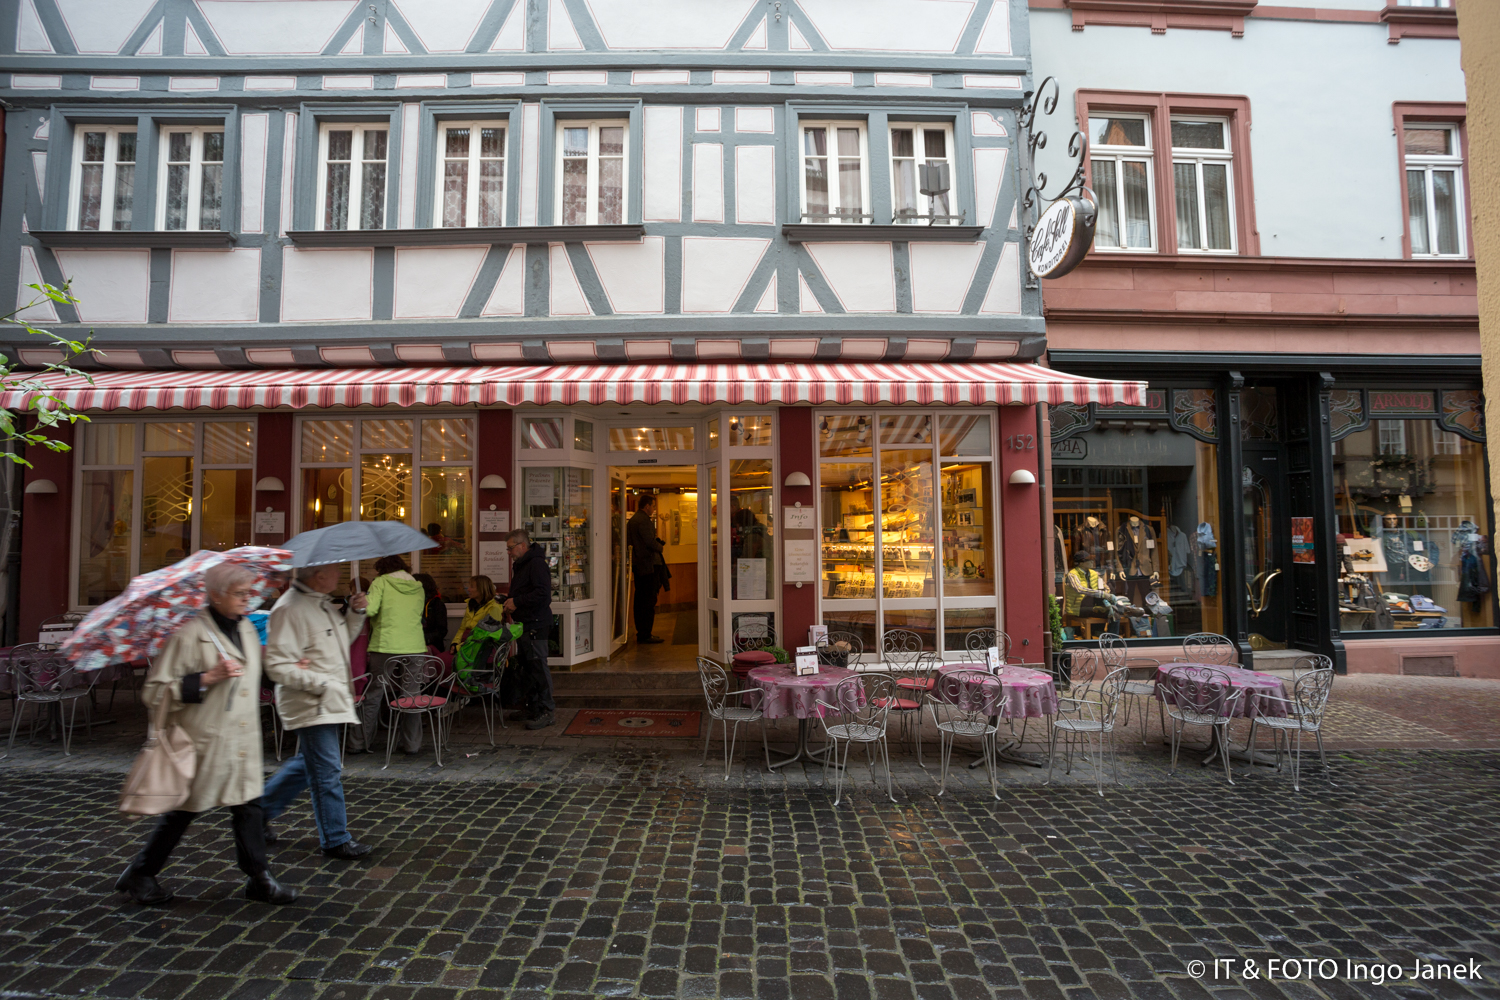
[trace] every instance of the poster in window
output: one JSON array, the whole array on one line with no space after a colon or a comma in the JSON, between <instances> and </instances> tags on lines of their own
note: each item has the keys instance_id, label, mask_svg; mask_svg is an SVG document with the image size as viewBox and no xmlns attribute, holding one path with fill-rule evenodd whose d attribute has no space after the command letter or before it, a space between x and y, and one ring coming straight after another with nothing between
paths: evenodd
<instances>
[{"instance_id":1,"label":"poster in window","mask_svg":"<svg viewBox=\"0 0 1500 1000\"><path fill-rule=\"evenodd\" d=\"M767 577L766 566L767 560L760 558L742 558L737 560L736 570L737 574L737 600L767 600L766 589Z\"/></svg>"},{"instance_id":2,"label":"poster in window","mask_svg":"<svg viewBox=\"0 0 1500 1000\"><path fill-rule=\"evenodd\" d=\"M549 467L529 468L524 470L524 484L525 504L529 506L552 506L555 502L554 469Z\"/></svg>"},{"instance_id":3,"label":"poster in window","mask_svg":"<svg viewBox=\"0 0 1500 1000\"><path fill-rule=\"evenodd\" d=\"M1364 573L1386 573L1388 568L1384 550L1379 538L1350 538L1345 543L1345 552L1354 571Z\"/></svg>"},{"instance_id":4,"label":"poster in window","mask_svg":"<svg viewBox=\"0 0 1500 1000\"><path fill-rule=\"evenodd\" d=\"M592 611L576 613L574 620L574 642L573 655L579 655L593 652L593 619L594 615Z\"/></svg>"},{"instance_id":5,"label":"poster in window","mask_svg":"<svg viewBox=\"0 0 1500 1000\"><path fill-rule=\"evenodd\" d=\"M1291 530L1293 554L1293 562L1311 564L1315 562L1314 552L1313 517L1293 517Z\"/></svg>"}]
</instances>

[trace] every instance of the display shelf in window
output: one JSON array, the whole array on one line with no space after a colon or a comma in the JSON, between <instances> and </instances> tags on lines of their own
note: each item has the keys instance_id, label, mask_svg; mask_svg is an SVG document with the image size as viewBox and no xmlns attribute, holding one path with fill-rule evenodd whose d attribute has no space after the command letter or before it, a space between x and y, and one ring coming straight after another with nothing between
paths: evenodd
<instances>
[{"instance_id":1,"label":"display shelf in window","mask_svg":"<svg viewBox=\"0 0 1500 1000\"><path fill-rule=\"evenodd\" d=\"M592 570L590 542L593 470L562 467L533 467L523 469L523 505L522 526L544 550L552 583L553 602L568 603L590 599Z\"/></svg>"}]
</instances>

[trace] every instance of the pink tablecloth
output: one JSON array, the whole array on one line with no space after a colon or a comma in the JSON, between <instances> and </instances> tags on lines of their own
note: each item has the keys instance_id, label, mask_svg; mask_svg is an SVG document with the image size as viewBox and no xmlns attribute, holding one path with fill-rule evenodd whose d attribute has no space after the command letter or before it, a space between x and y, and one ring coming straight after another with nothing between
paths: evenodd
<instances>
[{"instance_id":1,"label":"pink tablecloth","mask_svg":"<svg viewBox=\"0 0 1500 1000\"><path fill-rule=\"evenodd\" d=\"M826 712L816 703L819 699L832 704L832 688L844 679L857 675L854 671L842 668L822 666L817 674L796 676L789 665L774 665L755 668L750 671L748 677L750 682L765 691L763 707L766 719L789 717L804 719L821 717ZM862 689L859 696L859 707L865 703Z\"/></svg>"},{"instance_id":2,"label":"pink tablecloth","mask_svg":"<svg viewBox=\"0 0 1500 1000\"><path fill-rule=\"evenodd\" d=\"M986 715L1013 718L1042 717L1057 713L1058 699L1053 678L1044 671L1010 665L1004 666L998 674L989 674L980 665L959 663L940 667L934 697L968 711L982 710ZM970 674L955 697L952 681L945 683L944 678L958 673Z\"/></svg>"},{"instance_id":3,"label":"pink tablecloth","mask_svg":"<svg viewBox=\"0 0 1500 1000\"><path fill-rule=\"evenodd\" d=\"M1259 693L1286 699L1287 694L1283 679L1277 676L1219 664L1169 663L1158 666L1157 683L1157 697L1170 704L1175 703L1175 697L1168 691L1166 679L1175 671L1190 667L1207 668L1221 671L1226 675L1237 694L1231 707L1230 715L1236 717L1270 716L1283 717L1287 715L1287 706L1284 702L1259 698Z\"/></svg>"}]
</instances>

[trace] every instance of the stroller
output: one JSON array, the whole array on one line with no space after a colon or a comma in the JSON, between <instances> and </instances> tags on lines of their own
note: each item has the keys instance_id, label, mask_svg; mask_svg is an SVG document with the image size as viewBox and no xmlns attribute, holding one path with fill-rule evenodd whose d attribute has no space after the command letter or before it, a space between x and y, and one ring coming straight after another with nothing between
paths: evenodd
<instances>
[{"instance_id":1,"label":"stroller","mask_svg":"<svg viewBox=\"0 0 1500 1000\"><path fill-rule=\"evenodd\" d=\"M487 614L475 627L456 652L454 660L455 686L454 711L473 700L478 700L484 713L487 731L492 747L494 743L494 722L498 717L501 727L505 728L502 702L506 701L503 688L507 668L514 654L516 640L521 636L523 628L519 623L500 621Z\"/></svg>"}]
</instances>

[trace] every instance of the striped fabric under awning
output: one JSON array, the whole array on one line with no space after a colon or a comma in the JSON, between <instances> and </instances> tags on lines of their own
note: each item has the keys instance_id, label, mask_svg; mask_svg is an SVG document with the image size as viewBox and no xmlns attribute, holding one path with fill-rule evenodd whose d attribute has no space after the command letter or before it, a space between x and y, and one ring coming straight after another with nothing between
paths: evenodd
<instances>
[{"instance_id":1,"label":"striped fabric under awning","mask_svg":"<svg viewBox=\"0 0 1500 1000\"><path fill-rule=\"evenodd\" d=\"M966 404L1096 403L1139 406L1145 383L1094 379L1023 363L896 363L760 364L674 364L291 369L188 371L119 371L96 374L91 378L43 376L37 380L51 388L51 395L77 410L226 409L382 406L671 403ZM19 390L0 393L0 407L19 410L46 393Z\"/></svg>"}]
</instances>

